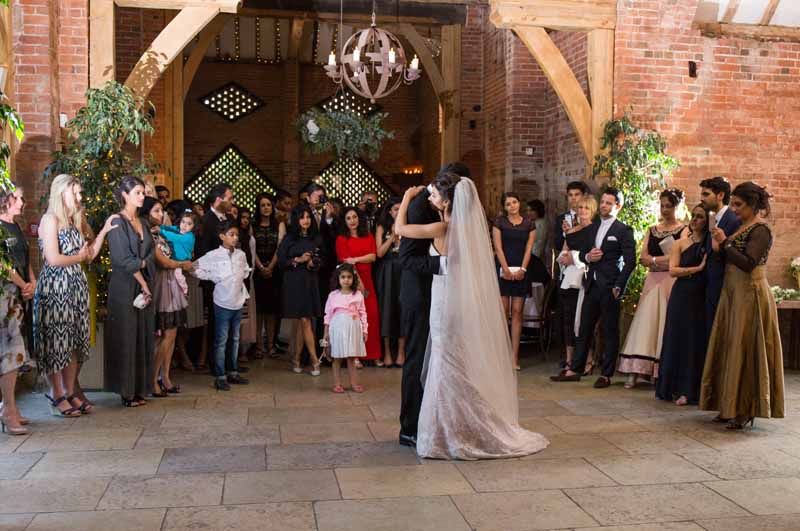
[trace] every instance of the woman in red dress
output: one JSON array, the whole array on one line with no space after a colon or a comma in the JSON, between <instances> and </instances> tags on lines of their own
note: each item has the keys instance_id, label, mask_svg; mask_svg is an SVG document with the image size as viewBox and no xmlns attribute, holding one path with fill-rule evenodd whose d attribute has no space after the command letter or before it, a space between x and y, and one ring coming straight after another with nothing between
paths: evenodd
<instances>
[{"instance_id":1,"label":"woman in red dress","mask_svg":"<svg viewBox=\"0 0 800 531\"><path fill-rule=\"evenodd\" d=\"M336 242L336 251L339 263L344 262L355 265L363 287L367 312L368 334L366 345L366 360L376 361L376 365L381 366L381 346L380 319L377 298L372 277L372 266L377 257L377 251L375 239L369 234L366 219L356 207L348 207L343 210L341 214L343 221L341 230Z\"/></svg>"}]
</instances>

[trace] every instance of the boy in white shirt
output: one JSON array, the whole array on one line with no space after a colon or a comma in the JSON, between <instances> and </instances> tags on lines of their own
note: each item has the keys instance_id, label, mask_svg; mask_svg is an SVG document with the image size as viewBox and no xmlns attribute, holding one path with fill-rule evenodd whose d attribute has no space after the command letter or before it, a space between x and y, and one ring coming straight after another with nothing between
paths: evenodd
<instances>
[{"instance_id":1,"label":"boy in white shirt","mask_svg":"<svg viewBox=\"0 0 800 531\"><path fill-rule=\"evenodd\" d=\"M215 284L213 295L215 325L214 360L215 389L226 391L230 390L230 384L249 384L248 380L240 376L238 370L238 357L240 326L243 307L249 296L243 281L251 271L244 252L236 248L239 240L238 228L228 220L219 225L218 231L222 246L207 253L194 262L193 274L199 279L211 281ZM230 336L230 349L225 350ZM226 366L230 368L226 375Z\"/></svg>"}]
</instances>

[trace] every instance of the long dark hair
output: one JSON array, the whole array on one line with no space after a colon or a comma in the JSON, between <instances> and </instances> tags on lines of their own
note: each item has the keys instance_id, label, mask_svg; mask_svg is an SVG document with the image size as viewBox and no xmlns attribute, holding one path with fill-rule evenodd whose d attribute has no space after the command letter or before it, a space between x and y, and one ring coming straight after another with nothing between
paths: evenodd
<instances>
[{"instance_id":1,"label":"long dark hair","mask_svg":"<svg viewBox=\"0 0 800 531\"><path fill-rule=\"evenodd\" d=\"M341 211L340 215L339 234L346 238L350 238L351 234L346 222L346 217L348 213L353 212L357 214L359 222L357 229L357 237L364 237L369 235L369 231L366 218L358 208L350 206L352 207L346 207Z\"/></svg>"},{"instance_id":2,"label":"long dark hair","mask_svg":"<svg viewBox=\"0 0 800 531\"><path fill-rule=\"evenodd\" d=\"M393 207L401 202L400 198L395 196L390 197L382 208L379 218L379 224L383 229L385 234L391 232L395 223L395 218L390 214Z\"/></svg>"},{"instance_id":3,"label":"long dark hair","mask_svg":"<svg viewBox=\"0 0 800 531\"><path fill-rule=\"evenodd\" d=\"M247 235L251 234L253 225L253 217L252 213L249 208L243 206L238 208L238 215L236 221L237 226L241 234L243 230L242 223L242 215L245 214L249 215L250 219L250 223L247 229Z\"/></svg>"},{"instance_id":4,"label":"long dark hair","mask_svg":"<svg viewBox=\"0 0 800 531\"><path fill-rule=\"evenodd\" d=\"M752 181L747 181L736 186L731 195L737 197L754 210L755 214L761 214L768 218L771 211L771 199L772 195L767 191L766 187L763 187Z\"/></svg>"},{"instance_id":5,"label":"long dark hair","mask_svg":"<svg viewBox=\"0 0 800 531\"><path fill-rule=\"evenodd\" d=\"M457 185L461 180L461 176L455 173L449 172L440 172L434 180L432 184L437 189L443 200L449 201L449 210L452 211L454 199L455 189Z\"/></svg>"},{"instance_id":6,"label":"long dark hair","mask_svg":"<svg viewBox=\"0 0 800 531\"><path fill-rule=\"evenodd\" d=\"M299 238L301 235L301 230L299 222L305 212L311 217L311 223L307 235L312 238L318 237L319 229L317 223L310 206L305 202L294 207L291 212L290 219L290 223L288 229L288 233L295 238Z\"/></svg>"},{"instance_id":7,"label":"long dark hair","mask_svg":"<svg viewBox=\"0 0 800 531\"><path fill-rule=\"evenodd\" d=\"M257 227L261 225L262 219L260 204L263 198L269 200L272 206L272 211L268 219L269 221L268 226L272 229L277 229L278 223L276 216L276 207L277 199L276 197L266 193L259 193L256 198L255 205L255 211L252 217L251 226Z\"/></svg>"},{"instance_id":8,"label":"long dark hair","mask_svg":"<svg viewBox=\"0 0 800 531\"><path fill-rule=\"evenodd\" d=\"M145 187L144 181L140 178L136 176L123 176L117 188L114 192L114 195L121 207L125 207L125 202L122 193L129 194L137 185L140 186Z\"/></svg>"},{"instance_id":9,"label":"long dark hair","mask_svg":"<svg viewBox=\"0 0 800 531\"><path fill-rule=\"evenodd\" d=\"M702 209L704 211L706 218L706 224L703 231L702 238L703 244L710 235L710 218L711 212L706 208L702 202L692 206L691 213L693 217L693 211L698 208Z\"/></svg>"},{"instance_id":10,"label":"long dark hair","mask_svg":"<svg viewBox=\"0 0 800 531\"><path fill-rule=\"evenodd\" d=\"M359 279L354 265L347 263L343 263L338 265L332 274L330 286L332 291L341 289L341 286L339 277L342 272L349 272L353 278L353 283L351 288L354 292L358 290L359 286Z\"/></svg>"}]
</instances>

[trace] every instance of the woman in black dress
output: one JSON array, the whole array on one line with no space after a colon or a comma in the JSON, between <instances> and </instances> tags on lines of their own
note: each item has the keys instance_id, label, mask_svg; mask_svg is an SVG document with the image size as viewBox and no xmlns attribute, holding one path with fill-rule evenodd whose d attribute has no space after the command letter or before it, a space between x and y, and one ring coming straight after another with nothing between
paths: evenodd
<instances>
[{"instance_id":1,"label":"woman in black dress","mask_svg":"<svg viewBox=\"0 0 800 531\"><path fill-rule=\"evenodd\" d=\"M273 343L276 329L276 317L280 312L280 281L281 277L279 273L277 250L286 233L286 225L277 220L274 198L266 194L258 194L256 201L257 206L253 226L253 233L256 249L254 278L257 319L257 328L256 358L263 358L264 353L276 354ZM265 349L263 329L266 325L267 344Z\"/></svg>"},{"instance_id":2,"label":"woman in black dress","mask_svg":"<svg viewBox=\"0 0 800 531\"><path fill-rule=\"evenodd\" d=\"M399 259L400 236L394 232L394 224L399 208L399 198L390 198L384 208L377 227L375 236L377 248L378 261L375 286L379 302L381 322L381 335L384 339L384 367L402 367L405 361L405 337L402 337L401 330L400 286L402 270ZM391 345L393 340L397 340L397 354L394 365L392 362Z\"/></svg>"},{"instance_id":3,"label":"woman in black dress","mask_svg":"<svg viewBox=\"0 0 800 531\"><path fill-rule=\"evenodd\" d=\"M494 222L493 233L494 248L499 264L500 277L499 281L501 296L505 313L511 313L511 337L515 369L520 370L518 359L524 301L530 294L531 285L527 280L527 270L535 237L534 221L520 214L521 202L518 194L511 192L503 193L502 202L506 215L498 217Z\"/></svg>"},{"instance_id":4,"label":"woman in black dress","mask_svg":"<svg viewBox=\"0 0 800 531\"><path fill-rule=\"evenodd\" d=\"M709 236L708 226L709 212L700 204L693 208L689 234L675 243L671 250L669 260L669 274L677 279L672 288L668 304L660 356L659 375L656 387L656 398L673 401L679 406L698 403L707 344L705 317L705 276L703 272L706 260L706 243Z\"/></svg>"},{"instance_id":5,"label":"woman in black dress","mask_svg":"<svg viewBox=\"0 0 800 531\"><path fill-rule=\"evenodd\" d=\"M300 358L304 342L310 354L312 365L312 376L318 376L320 364L316 354L316 344L312 319L322 315L322 310L319 289L318 271L322 261L321 239L309 204L300 204L291 211L289 232L278 248L278 263L283 272L282 301L282 317L289 319L299 319L299 325L296 330L294 341L294 350L295 356L293 369L295 373L303 373Z\"/></svg>"},{"instance_id":6,"label":"woman in black dress","mask_svg":"<svg viewBox=\"0 0 800 531\"><path fill-rule=\"evenodd\" d=\"M148 221L139 217L139 210L144 204L144 184L138 177L124 177L117 191L117 199L123 206L120 216L112 224L118 228L109 232L108 241L112 269L108 290L108 313L105 323L105 389L120 394L123 405L130 407L144 405L152 372L154 356L156 309L151 290L156 278L155 249ZM146 306L139 308L133 305L140 293Z\"/></svg>"}]
</instances>

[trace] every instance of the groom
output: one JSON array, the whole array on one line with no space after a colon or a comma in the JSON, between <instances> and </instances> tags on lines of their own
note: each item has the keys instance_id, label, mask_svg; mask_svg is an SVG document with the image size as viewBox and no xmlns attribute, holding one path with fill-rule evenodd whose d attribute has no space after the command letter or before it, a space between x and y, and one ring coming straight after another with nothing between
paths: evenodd
<instances>
[{"instance_id":1,"label":"groom","mask_svg":"<svg viewBox=\"0 0 800 531\"><path fill-rule=\"evenodd\" d=\"M430 328L429 318L430 314L432 276L443 272L447 257L430 256L429 251L432 240L420 240L409 238L403 238L400 245L399 256L402 269L400 297L402 312L402 330L406 340L406 360L403 366L399 444L406 446L416 446L417 427L423 394L422 371ZM409 205L407 215L407 223L411 225L437 223L441 218L428 201L429 195L427 189L415 197ZM456 162L443 166L439 172L450 172L469 178L469 170L464 164Z\"/></svg>"}]
</instances>

